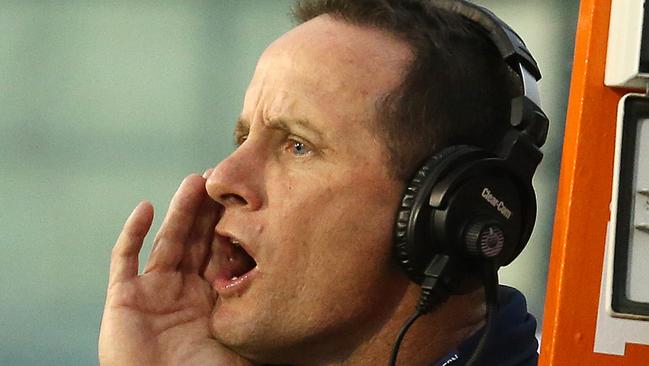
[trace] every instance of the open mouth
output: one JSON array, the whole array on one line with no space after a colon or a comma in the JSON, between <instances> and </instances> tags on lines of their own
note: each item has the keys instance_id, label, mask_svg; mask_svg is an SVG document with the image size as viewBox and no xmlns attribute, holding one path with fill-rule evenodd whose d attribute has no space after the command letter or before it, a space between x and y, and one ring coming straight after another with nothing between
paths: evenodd
<instances>
[{"instance_id":1,"label":"open mouth","mask_svg":"<svg viewBox=\"0 0 649 366\"><path fill-rule=\"evenodd\" d=\"M246 248L246 245L237 239L227 236L217 235L218 244L212 248L213 252L212 255L216 265L216 275L212 283L216 291L222 296L234 292L232 291L240 292L256 273L257 265L256 261Z\"/></svg>"},{"instance_id":2,"label":"open mouth","mask_svg":"<svg viewBox=\"0 0 649 366\"><path fill-rule=\"evenodd\" d=\"M237 280L239 277L243 277L257 266L257 264L253 257L251 257L238 240L229 239L230 245L229 252L227 256L227 261L228 263L225 268L223 275L233 281Z\"/></svg>"}]
</instances>

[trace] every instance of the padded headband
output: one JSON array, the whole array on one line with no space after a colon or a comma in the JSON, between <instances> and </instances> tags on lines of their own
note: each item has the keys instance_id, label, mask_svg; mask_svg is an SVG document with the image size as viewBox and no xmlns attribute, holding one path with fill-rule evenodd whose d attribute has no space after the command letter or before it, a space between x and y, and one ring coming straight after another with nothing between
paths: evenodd
<instances>
[{"instance_id":1,"label":"padded headband","mask_svg":"<svg viewBox=\"0 0 649 366\"><path fill-rule=\"evenodd\" d=\"M537 147L541 147L546 142L549 122L547 117L540 107L540 95L538 89L537 82L542 76L535 60L521 38L504 22L489 10L481 6L461 0L438 0L433 3L435 7L459 14L481 27L498 50L504 62L509 66L511 70L519 76L523 91L522 95L512 99L511 103L511 118L510 122L512 126L528 135Z\"/></svg>"}]
</instances>

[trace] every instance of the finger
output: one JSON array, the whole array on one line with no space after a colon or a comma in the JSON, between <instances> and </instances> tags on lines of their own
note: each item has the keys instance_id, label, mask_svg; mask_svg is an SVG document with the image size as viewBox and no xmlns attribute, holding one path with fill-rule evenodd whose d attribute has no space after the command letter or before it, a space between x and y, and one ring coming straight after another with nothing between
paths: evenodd
<instances>
[{"instance_id":1,"label":"finger","mask_svg":"<svg viewBox=\"0 0 649 366\"><path fill-rule=\"evenodd\" d=\"M210 176L214 169L212 168L207 169L202 175L204 179L206 179Z\"/></svg>"},{"instance_id":2,"label":"finger","mask_svg":"<svg viewBox=\"0 0 649 366\"><path fill-rule=\"evenodd\" d=\"M144 272L148 272L155 269L163 271L170 270L175 270L183 257L185 245L199 209L201 203L206 195L203 178L197 175L191 175L184 179L170 203L167 214L154 241L154 246Z\"/></svg>"},{"instance_id":3,"label":"finger","mask_svg":"<svg viewBox=\"0 0 649 366\"><path fill-rule=\"evenodd\" d=\"M207 254L214 236L214 230L220 216L221 210L221 206L216 202L206 197L201 207L193 228L186 245L185 254L180 266L182 271L188 273L199 273L206 262Z\"/></svg>"},{"instance_id":4,"label":"finger","mask_svg":"<svg viewBox=\"0 0 649 366\"><path fill-rule=\"evenodd\" d=\"M153 218L153 206L148 202L141 202L133 211L126 221L113 249L111 259L109 275L109 285L138 275L138 256L144 239L150 228Z\"/></svg>"},{"instance_id":5,"label":"finger","mask_svg":"<svg viewBox=\"0 0 649 366\"><path fill-rule=\"evenodd\" d=\"M207 196L203 203L188 242L184 257L180 265L181 271L188 273L196 273L200 272L206 263L209 246L213 238L214 228L218 220L218 216L220 213L220 206ZM214 168L209 168L203 173L202 178L207 179L211 174Z\"/></svg>"}]
</instances>

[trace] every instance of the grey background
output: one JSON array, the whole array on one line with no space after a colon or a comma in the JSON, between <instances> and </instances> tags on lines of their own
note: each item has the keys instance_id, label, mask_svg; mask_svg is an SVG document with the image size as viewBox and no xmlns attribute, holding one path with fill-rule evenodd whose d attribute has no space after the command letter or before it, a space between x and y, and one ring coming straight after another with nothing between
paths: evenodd
<instances>
[{"instance_id":1,"label":"grey background","mask_svg":"<svg viewBox=\"0 0 649 366\"><path fill-rule=\"evenodd\" d=\"M140 200L149 199L157 208L154 231L174 190L185 175L212 167L232 150L231 131L257 57L269 42L291 27L287 0L195 1L14 1L0 0L0 365L96 365L96 346L111 247L127 214ZM489 6L523 35L545 73L540 87L545 109L552 121L550 139L545 148L546 157L535 180L540 212L532 242L518 262L501 272L502 281L520 287L528 297L531 309L539 318L542 314L549 250L578 1L491 0L478 2Z\"/></svg>"}]
</instances>

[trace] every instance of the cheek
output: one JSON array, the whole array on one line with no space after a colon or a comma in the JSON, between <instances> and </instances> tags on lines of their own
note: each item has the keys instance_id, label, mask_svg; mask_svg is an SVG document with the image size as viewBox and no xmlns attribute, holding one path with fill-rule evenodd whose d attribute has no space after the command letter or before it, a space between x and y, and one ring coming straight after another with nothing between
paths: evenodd
<instances>
[{"instance_id":1,"label":"cheek","mask_svg":"<svg viewBox=\"0 0 649 366\"><path fill-rule=\"evenodd\" d=\"M350 197L345 200L333 200L332 204L323 208L323 217L327 218L326 223L313 228L316 238L326 238L326 243L321 248L327 252L322 254L325 259L329 259L332 265L345 272L357 273L363 270L371 270L376 266L383 264L387 255L391 252L393 217L394 216L391 205L373 205L359 197Z\"/></svg>"},{"instance_id":2,"label":"cheek","mask_svg":"<svg viewBox=\"0 0 649 366\"><path fill-rule=\"evenodd\" d=\"M379 317L387 311L394 298L399 296L398 285L401 277L396 275L391 263L392 247L393 208L389 205L380 205L369 203L356 195L339 195L318 203L313 202L313 207L321 213L315 220L301 222L300 230L304 240L296 241L294 256L300 259L294 269L299 278L295 298L300 299L296 305L300 309L307 309L312 319L317 319L318 327L336 329L344 324L357 324Z\"/></svg>"},{"instance_id":3,"label":"cheek","mask_svg":"<svg viewBox=\"0 0 649 366\"><path fill-rule=\"evenodd\" d=\"M292 253L307 265L305 269L309 277L322 277L334 283L331 279L338 277L353 282L356 275L377 277L387 269L392 249L392 234L398 198L386 199L387 197L368 190L350 189L349 183L338 187L330 185L319 190L307 200L295 205L287 205L288 211L293 213L284 217L294 223L290 240Z\"/></svg>"},{"instance_id":4,"label":"cheek","mask_svg":"<svg viewBox=\"0 0 649 366\"><path fill-rule=\"evenodd\" d=\"M331 276L346 277L348 281L362 272L366 276L379 277L388 270L391 252L393 226L402 188L399 183L391 181L368 168L341 169L336 167L331 175L320 169L314 169L305 174L286 174L273 180L273 191L269 191L269 199L274 198L269 204L269 211L274 213L268 218L275 223L267 226L276 229L274 242L278 245L274 254L275 260L291 267L294 274L301 273L304 279L325 285L327 281L334 283Z\"/></svg>"}]
</instances>

